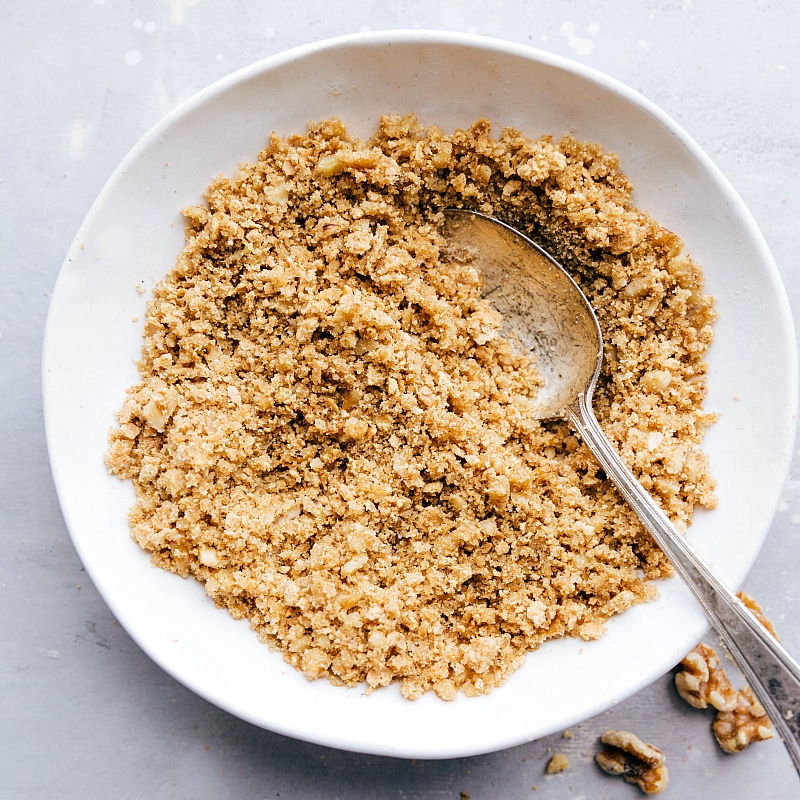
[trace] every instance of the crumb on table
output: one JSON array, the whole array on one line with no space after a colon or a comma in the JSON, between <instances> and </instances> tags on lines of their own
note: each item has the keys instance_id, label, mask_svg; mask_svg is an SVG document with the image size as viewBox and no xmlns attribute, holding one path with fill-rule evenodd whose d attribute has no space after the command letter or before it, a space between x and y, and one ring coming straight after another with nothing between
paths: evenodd
<instances>
[{"instance_id":1,"label":"crumb on table","mask_svg":"<svg viewBox=\"0 0 800 800\"><path fill-rule=\"evenodd\" d=\"M567 755L557 751L549 760L546 766L546 773L551 775L560 773L568 769L570 765L570 761Z\"/></svg>"}]
</instances>

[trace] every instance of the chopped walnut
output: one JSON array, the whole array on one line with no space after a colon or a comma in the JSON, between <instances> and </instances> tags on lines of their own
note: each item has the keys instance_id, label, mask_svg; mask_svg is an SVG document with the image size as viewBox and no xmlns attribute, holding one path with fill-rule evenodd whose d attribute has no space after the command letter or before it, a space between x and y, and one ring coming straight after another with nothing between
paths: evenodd
<instances>
[{"instance_id":1,"label":"chopped walnut","mask_svg":"<svg viewBox=\"0 0 800 800\"><path fill-rule=\"evenodd\" d=\"M737 593L737 597L742 601L745 606L775 639L779 640L776 630L770 621L763 612L760 606L753 598L742 591Z\"/></svg>"},{"instance_id":2,"label":"chopped walnut","mask_svg":"<svg viewBox=\"0 0 800 800\"><path fill-rule=\"evenodd\" d=\"M621 775L628 783L636 783L645 794L654 795L663 792L668 783L668 773L663 752L652 745L644 743L631 732L610 730L603 734L600 741L608 747L597 754L596 759L599 766L606 772L613 775Z\"/></svg>"},{"instance_id":3,"label":"chopped walnut","mask_svg":"<svg viewBox=\"0 0 800 800\"><path fill-rule=\"evenodd\" d=\"M681 665L683 669L675 675L675 685L679 695L688 703L697 709L706 709L709 705L720 711L730 711L735 707L737 700L736 692L730 683L724 670L720 666L719 658L713 648L700 642L682 661Z\"/></svg>"},{"instance_id":4,"label":"chopped walnut","mask_svg":"<svg viewBox=\"0 0 800 800\"><path fill-rule=\"evenodd\" d=\"M742 752L751 742L771 739L774 735L769 717L748 686L735 692L720 664L715 651L701 642L681 662L682 670L675 675L675 684L679 695L695 708L704 709L710 706L718 710L711 728L720 747L726 753ZM771 635L778 639L776 631L755 600L743 592L739 592L737 596Z\"/></svg>"},{"instance_id":5,"label":"chopped walnut","mask_svg":"<svg viewBox=\"0 0 800 800\"><path fill-rule=\"evenodd\" d=\"M721 749L727 753L737 753L745 749L751 742L768 740L774 736L773 729L764 709L754 697L750 687L746 687L737 693L736 704L732 710L718 712L712 727L713 733Z\"/></svg>"}]
</instances>

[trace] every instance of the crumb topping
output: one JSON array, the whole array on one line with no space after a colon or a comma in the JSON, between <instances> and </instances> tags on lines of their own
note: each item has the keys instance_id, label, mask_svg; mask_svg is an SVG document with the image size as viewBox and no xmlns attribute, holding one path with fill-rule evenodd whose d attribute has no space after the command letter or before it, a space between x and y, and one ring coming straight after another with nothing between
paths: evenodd
<instances>
[{"instance_id":1,"label":"crumb topping","mask_svg":"<svg viewBox=\"0 0 800 800\"><path fill-rule=\"evenodd\" d=\"M686 529L696 505L714 506L713 487L700 439L714 417L702 410L714 302L703 291L701 271L674 235L632 204L630 185L613 154L571 138L534 140L511 128L494 137L487 120L451 134L421 126L413 116L386 116L370 141L355 140L338 119L310 124L306 134L272 138L257 160L213 182L202 205L186 208L186 246L148 305L139 383L130 388L112 435L106 463L114 474L133 481L138 499L130 514L131 534L161 568L200 580L216 603L250 622L255 632L308 677L374 689L398 680L407 699L431 690L444 699L489 692L544 641L566 635L597 638L608 618L655 594L650 579L671 574L670 566L584 446L562 421L536 421L531 413L537 386L536 367L499 335L499 317L481 297L481 277L466 263L447 258L438 228L443 208L466 207L499 217L541 243L571 271L597 311L605 340L605 364L593 404L599 421L628 464L679 527Z\"/></svg>"}]
</instances>

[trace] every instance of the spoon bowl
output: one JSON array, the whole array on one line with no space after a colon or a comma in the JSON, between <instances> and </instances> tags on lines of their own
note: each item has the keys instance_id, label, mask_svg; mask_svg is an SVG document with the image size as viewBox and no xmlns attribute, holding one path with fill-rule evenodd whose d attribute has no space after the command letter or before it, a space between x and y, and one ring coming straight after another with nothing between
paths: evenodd
<instances>
[{"instance_id":1,"label":"spoon bowl","mask_svg":"<svg viewBox=\"0 0 800 800\"><path fill-rule=\"evenodd\" d=\"M538 418L565 417L591 450L607 474L692 591L712 625L779 732L796 768L800 772L800 666L775 640L731 591L712 573L625 464L601 428L592 409L592 394L603 362L602 333L590 303L574 280L545 250L518 231L493 218L465 210L445 210L442 233L451 251L461 251L483 277L483 296L503 317L503 330L518 346L526 348L533 356L543 384L539 391Z\"/></svg>"},{"instance_id":2,"label":"spoon bowl","mask_svg":"<svg viewBox=\"0 0 800 800\"><path fill-rule=\"evenodd\" d=\"M542 383L537 393L537 417L541 419L563 416L582 391L592 393L602 362L603 345L600 327L590 303L570 275L545 250L513 228L493 218L460 209L445 210L442 231L451 247L465 250L463 254L479 272L483 281L482 295L503 317L503 334L523 349L536 354L538 370Z\"/></svg>"}]
</instances>

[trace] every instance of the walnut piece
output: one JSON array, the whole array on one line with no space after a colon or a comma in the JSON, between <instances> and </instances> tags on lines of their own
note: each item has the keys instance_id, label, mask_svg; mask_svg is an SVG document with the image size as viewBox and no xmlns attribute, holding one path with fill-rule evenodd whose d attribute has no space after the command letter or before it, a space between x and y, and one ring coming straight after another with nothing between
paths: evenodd
<instances>
[{"instance_id":1,"label":"walnut piece","mask_svg":"<svg viewBox=\"0 0 800 800\"><path fill-rule=\"evenodd\" d=\"M746 687L737 693L737 700L733 709L719 712L712 726L713 733L720 747L724 752L732 754L743 751L751 742L762 741L772 738L774 734L770 721L763 707L754 697L750 688Z\"/></svg>"},{"instance_id":2,"label":"walnut piece","mask_svg":"<svg viewBox=\"0 0 800 800\"><path fill-rule=\"evenodd\" d=\"M681 662L682 670L675 675L675 684L679 695L692 706L699 709L714 707L718 712L712 725L714 735L721 749L727 753L742 752L751 742L772 739L774 735L771 723L764 709L754 696L749 686L735 692L713 648L700 642ZM756 601L744 592L739 592L737 596L772 636L778 638L775 629Z\"/></svg>"},{"instance_id":3,"label":"walnut piece","mask_svg":"<svg viewBox=\"0 0 800 800\"><path fill-rule=\"evenodd\" d=\"M663 792L668 783L668 773L663 752L652 745L644 743L631 732L610 730L603 734L600 741L608 747L597 754L596 759L599 766L606 772L613 775L621 775L627 782L636 784L645 794L654 795Z\"/></svg>"},{"instance_id":4,"label":"walnut piece","mask_svg":"<svg viewBox=\"0 0 800 800\"><path fill-rule=\"evenodd\" d=\"M558 752L551 757L546 766L546 774L556 774L564 771L569 768L570 764L569 758L564 753Z\"/></svg>"},{"instance_id":5,"label":"walnut piece","mask_svg":"<svg viewBox=\"0 0 800 800\"><path fill-rule=\"evenodd\" d=\"M737 700L736 692L730 683L724 670L720 666L719 658L713 648L700 642L681 662L682 670L675 675L675 685L679 695L692 706L699 709L706 709L709 705L720 711L730 711L735 707Z\"/></svg>"},{"instance_id":6,"label":"walnut piece","mask_svg":"<svg viewBox=\"0 0 800 800\"><path fill-rule=\"evenodd\" d=\"M756 600L741 590L736 596L742 601L745 606L774 638L779 641L779 638L775 629L768 617L764 613Z\"/></svg>"}]
</instances>

